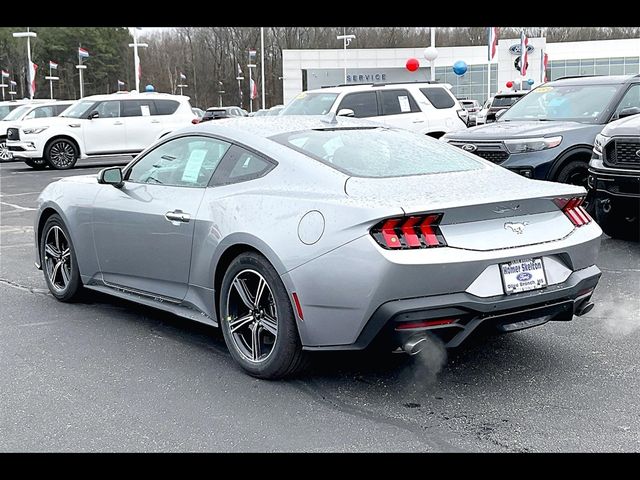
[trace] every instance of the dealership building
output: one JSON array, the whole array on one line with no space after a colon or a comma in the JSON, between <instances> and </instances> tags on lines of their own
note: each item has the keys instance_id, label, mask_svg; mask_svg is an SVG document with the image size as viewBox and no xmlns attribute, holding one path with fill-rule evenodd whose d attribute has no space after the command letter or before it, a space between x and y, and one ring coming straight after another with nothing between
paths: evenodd
<instances>
[{"instance_id":1,"label":"dealership building","mask_svg":"<svg viewBox=\"0 0 640 480\"><path fill-rule=\"evenodd\" d=\"M430 79L430 64L423 56L424 47L411 48L283 50L283 91L285 104L302 91L342 84L426 81ZM547 54L546 79L550 80L573 75L612 75L640 73L640 39L634 39L547 43L545 38L529 38L527 74L522 77L516 67L520 52L520 39L501 39L490 67L491 94L501 91L509 91L505 84L510 80L529 89L529 82L521 80L532 80L533 88L543 81L543 54ZM482 102L487 98L489 77L487 55L487 46L455 47L437 47L438 57L434 60L436 81L451 84L453 93L459 98L475 99ZM469 67L464 75L458 76L453 71L453 64L461 59ZM409 72L405 66L408 58L417 58L421 64L417 71ZM347 68L345 81L344 64Z\"/></svg>"}]
</instances>

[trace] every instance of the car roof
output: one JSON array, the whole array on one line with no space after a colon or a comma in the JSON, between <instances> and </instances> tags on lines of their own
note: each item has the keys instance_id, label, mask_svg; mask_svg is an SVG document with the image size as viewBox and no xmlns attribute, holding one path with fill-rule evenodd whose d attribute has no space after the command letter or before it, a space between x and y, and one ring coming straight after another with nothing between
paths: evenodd
<instances>
[{"instance_id":1,"label":"car roof","mask_svg":"<svg viewBox=\"0 0 640 480\"><path fill-rule=\"evenodd\" d=\"M590 76L579 76L565 77L545 83L544 86L569 85L581 85L604 84L621 84L629 82L635 78L640 80L640 75L611 75L607 76L603 75L594 75Z\"/></svg>"},{"instance_id":2,"label":"car roof","mask_svg":"<svg viewBox=\"0 0 640 480\"><path fill-rule=\"evenodd\" d=\"M192 132L220 133L225 130L244 135L245 133L265 138L284 133L318 129L360 128L383 127L385 125L367 120L335 116L331 115L291 115L264 117L249 117L221 119L215 122L206 122L187 128ZM336 123L328 123L333 119Z\"/></svg>"},{"instance_id":3,"label":"car roof","mask_svg":"<svg viewBox=\"0 0 640 480\"><path fill-rule=\"evenodd\" d=\"M188 100L190 97L182 95L175 95L167 93L153 92L134 93L128 92L117 92L110 94L106 94L86 96L81 99L84 100L88 100L99 101L120 99L129 100L137 100L154 98L163 99L170 99L179 101Z\"/></svg>"},{"instance_id":4,"label":"car roof","mask_svg":"<svg viewBox=\"0 0 640 480\"><path fill-rule=\"evenodd\" d=\"M336 93L362 91L374 88L379 89L395 89L410 86L416 86L420 88L444 87L451 89L451 84L445 83L415 82L400 82L390 83L383 82L379 83L368 83L348 85L342 85L323 87L318 89L308 90L303 93L318 93L322 92L327 93Z\"/></svg>"}]
</instances>

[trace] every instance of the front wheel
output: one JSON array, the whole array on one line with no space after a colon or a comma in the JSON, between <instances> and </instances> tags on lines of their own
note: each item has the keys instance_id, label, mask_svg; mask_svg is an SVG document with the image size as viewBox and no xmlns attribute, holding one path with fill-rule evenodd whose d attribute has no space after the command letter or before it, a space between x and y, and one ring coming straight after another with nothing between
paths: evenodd
<instances>
[{"instance_id":1,"label":"front wheel","mask_svg":"<svg viewBox=\"0 0 640 480\"><path fill-rule=\"evenodd\" d=\"M226 344L234 360L252 376L265 379L276 379L291 375L303 367L306 356L302 348L291 303L286 290L276 271L266 258L256 253L242 253L231 262L222 281L219 304L220 322Z\"/></svg>"},{"instance_id":2,"label":"front wheel","mask_svg":"<svg viewBox=\"0 0 640 480\"><path fill-rule=\"evenodd\" d=\"M6 137L0 137L0 161L8 161L13 159L13 155L9 149L8 148L6 142Z\"/></svg>"},{"instance_id":3,"label":"front wheel","mask_svg":"<svg viewBox=\"0 0 640 480\"><path fill-rule=\"evenodd\" d=\"M54 169L68 169L73 168L78 159L79 153L75 144L67 139L62 138L51 141L45 150L45 159Z\"/></svg>"},{"instance_id":4,"label":"front wheel","mask_svg":"<svg viewBox=\"0 0 640 480\"><path fill-rule=\"evenodd\" d=\"M47 164L45 160L43 159L27 159L29 160L24 160L25 164L30 167L36 170L42 170L46 168Z\"/></svg>"},{"instance_id":5,"label":"front wheel","mask_svg":"<svg viewBox=\"0 0 640 480\"><path fill-rule=\"evenodd\" d=\"M76 255L67 228L59 215L55 214L48 218L43 228L40 243L40 255L42 267L47 285L52 295L61 301L68 302L78 298L82 287Z\"/></svg>"},{"instance_id":6,"label":"front wheel","mask_svg":"<svg viewBox=\"0 0 640 480\"><path fill-rule=\"evenodd\" d=\"M561 168L557 176L556 181L563 183L581 186L587 189L588 167L588 163L578 160L573 160Z\"/></svg>"}]
</instances>

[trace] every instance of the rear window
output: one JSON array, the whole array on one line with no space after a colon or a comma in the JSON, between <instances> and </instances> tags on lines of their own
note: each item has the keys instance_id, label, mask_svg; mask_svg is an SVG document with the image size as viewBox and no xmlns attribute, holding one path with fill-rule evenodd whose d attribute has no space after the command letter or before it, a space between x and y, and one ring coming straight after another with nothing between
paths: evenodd
<instances>
[{"instance_id":1,"label":"rear window","mask_svg":"<svg viewBox=\"0 0 640 480\"><path fill-rule=\"evenodd\" d=\"M156 108L157 115L170 115L174 113L177 109L179 105L179 102L172 100L154 100Z\"/></svg>"},{"instance_id":2,"label":"rear window","mask_svg":"<svg viewBox=\"0 0 640 480\"><path fill-rule=\"evenodd\" d=\"M323 115L329 112L338 95L335 93L326 93L322 92L318 93L312 93L302 92L285 107L280 114L285 115Z\"/></svg>"},{"instance_id":3,"label":"rear window","mask_svg":"<svg viewBox=\"0 0 640 480\"><path fill-rule=\"evenodd\" d=\"M496 96L493 101L492 103L492 107L507 107L512 105L518 100L522 97L520 96Z\"/></svg>"},{"instance_id":4,"label":"rear window","mask_svg":"<svg viewBox=\"0 0 640 480\"><path fill-rule=\"evenodd\" d=\"M374 127L375 128L310 130L298 132L291 132L271 137L274 141L307 155L349 175L364 177L390 177L431 174L475 170L483 168L483 164L457 148L424 135L417 134L409 131Z\"/></svg>"},{"instance_id":5,"label":"rear window","mask_svg":"<svg viewBox=\"0 0 640 480\"><path fill-rule=\"evenodd\" d=\"M122 117L149 116L156 115L154 100L144 100L126 100L122 101L121 114Z\"/></svg>"},{"instance_id":6,"label":"rear window","mask_svg":"<svg viewBox=\"0 0 640 480\"><path fill-rule=\"evenodd\" d=\"M455 105L455 100L445 88L441 87L430 87L428 88L420 88L420 91L429 101L436 109L441 109L450 108Z\"/></svg>"}]
</instances>

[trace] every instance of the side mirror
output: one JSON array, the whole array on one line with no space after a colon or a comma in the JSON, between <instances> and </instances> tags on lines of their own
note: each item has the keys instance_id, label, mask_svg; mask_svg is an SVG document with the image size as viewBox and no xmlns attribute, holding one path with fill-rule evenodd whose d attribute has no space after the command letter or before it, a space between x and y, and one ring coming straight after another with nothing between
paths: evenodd
<instances>
[{"instance_id":1,"label":"side mirror","mask_svg":"<svg viewBox=\"0 0 640 480\"><path fill-rule=\"evenodd\" d=\"M351 109L343 108L338 111L337 116L343 116L350 117L354 117L355 114L353 110Z\"/></svg>"},{"instance_id":2,"label":"side mirror","mask_svg":"<svg viewBox=\"0 0 640 480\"><path fill-rule=\"evenodd\" d=\"M98 174L98 184L108 184L112 185L117 188L121 188L124 184L122 171L120 167L110 167L101 170Z\"/></svg>"},{"instance_id":3,"label":"side mirror","mask_svg":"<svg viewBox=\"0 0 640 480\"><path fill-rule=\"evenodd\" d=\"M497 120L509 109L502 109L495 113L495 119Z\"/></svg>"},{"instance_id":4,"label":"side mirror","mask_svg":"<svg viewBox=\"0 0 640 480\"><path fill-rule=\"evenodd\" d=\"M638 114L640 114L640 108L636 107L627 107L620 111L616 118L617 119L619 119Z\"/></svg>"},{"instance_id":5,"label":"side mirror","mask_svg":"<svg viewBox=\"0 0 640 480\"><path fill-rule=\"evenodd\" d=\"M93 120L91 119L98 118L99 118L99 112L94 110L89 114L88 119Z\"/></svg>"}]
</instances>

